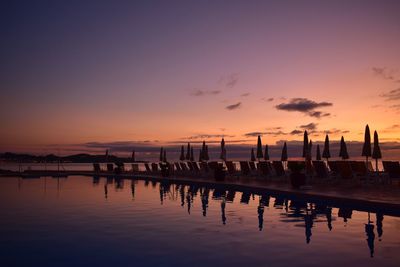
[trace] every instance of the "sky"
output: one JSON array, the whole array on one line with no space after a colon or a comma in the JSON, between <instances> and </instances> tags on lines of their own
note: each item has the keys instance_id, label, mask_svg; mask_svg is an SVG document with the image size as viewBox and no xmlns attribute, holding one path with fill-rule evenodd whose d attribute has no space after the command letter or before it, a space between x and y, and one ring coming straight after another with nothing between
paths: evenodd
<instances>
[{"instance_id":1,"label":"sky","mask_svg":"<svg viewBox=\"0 0 400 267\"><path fill-rule=\"evenodd\" d=\"M149 144L154 146L178 144L188 142L219 141L223 135L228 144L253 144L260 133L264 144L274 145L281 140L297 141L302 139L303 130L309 130L312 141L323 141L326 133L334 140L339 140L342 135L349 141L362 141L366 124L378 132L382 142L400 142L400 1L212 1L2 1L0 11L1 33L0 56L0 151L53 151L57 149L83 150L93 144L116 144L123 142L135 145Z\"/></svg>"}]
</instances>

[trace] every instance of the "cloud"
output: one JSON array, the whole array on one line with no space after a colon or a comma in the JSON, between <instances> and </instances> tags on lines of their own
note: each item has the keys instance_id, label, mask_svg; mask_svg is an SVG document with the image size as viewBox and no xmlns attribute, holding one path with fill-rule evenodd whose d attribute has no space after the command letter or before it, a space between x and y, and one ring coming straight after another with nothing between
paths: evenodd
<instances>
[{"instance_id":1,"label":"cloud","mask_svg":"<svg viewBox=\"0 0 400 267\"><path fill-rule=\"evenodd\" d=\"M218 85L219 84L227 88L232 88L238 83L239 79L239 74L237 73L233 73L226 76L222 76L218 81Z\"/></svg>"},{"instance_id":2,"label":"cloud","mask_svg":"<svg viewBox=\"0 0 400 267\"><path fill-rule=\"evenodd\" d=\"M281 103L275 107L279 110L290 111L294 111L306 113L313 112L315 108L328 107L333 105L333 104L329 102L315 102L315 101L304 98L293 98L287 103Z\"/></svg>"},{"instance_id":3,"label":"cloud","mask_svg":"<svg viewBox=\"0 0 400 267\"><path fill-rule=\"evenodd\" d=\"M293 135L299 135L303 134L303 131L295 129L296 130L291 131L290 134Z\"/></svg>"},{"instance_id":4,"label":"cloud","mask_svg":"<svg viewBox=\"0 0 400 267\"><path fill-rule=\"evenodd\" d=\"M222 92L219 90L208 90L194 89L190 94L193 96L198 96L215 95L219 94Z\"/></svg>"},{"instance_id":5,"label":"cloud","mask_svg":"<svg viewBox=\"0 0 400 267\"><path fill-rule=\"evenodd\" d=\"M324 117L328 117L332 114L329 113L325 113L320 111L311 111L313 112L309 112L308 115L312 117L319 118Z\"/></svg>"},{"instance_id":6,"label":"cloud","mask_svg":"<svg viewBox=\"0 0 400 267\"><path fill-rule=\"evenodd\" d=\"M400 100L400 88L398 88L393 90L392 90L386 93L380 94L380 98L381 97L385 98L386 101L393 101Z\"/></svg>"},{"instance_id":7,"label":"cloud","mask_svg":"<svg viewBox=\"0 0 400 267\"><path fill-rule=\"evenodd\" d=\"M235 135L217 134L198 134L190 136L186 137L180 139L185 140L191 140L202 139L219 138L231 138L235 137Z\"/></svg>"},{"instance_id":8,"label":"cloud","mask_svg":"<svg viewBox=\"0 0 400 267\"><path fill-rule=\"evenodd\" d=\"M275 99L272 97L268 98L264 97L260 100L262 100L266 102L271 102Z\"/></svg>"},{"instance_id":9,"label":"cloud","mask_svg":"<svg viewBox=\"0 0 400 267\"><path fill-rule=\"evenodd\" d=\"M289 134L280 130L276 131L258 131L246 133L243 135L246 137L256 137L260 135L260 136L269 135L276 137L276 136L285 135Z\"/></svg>"},{"instance_id":10,"label":"cloud","mask_svg":"<svg viewBox=\"0 0 400 267\"><path fill-rule=\"evenodd\" d=\"M393 81L397 83L400 83L400 79L398 78L396 78L397 70L393 69L389 69L385 67L372 67L372 71L375 75L387 80Z\"/></svg>"},{"instance_id":11,"label":"cloud","mask_svg":"<svg viewBox=\"0 0 400 267\"><path fill-rule=\"evenodd\" d=\"M315 130L317 129L317 125L319 124L316 123L310 123L305 125L301 125L298 127L304 130Z\"/></svg>"},{"instance_id":12,"label":"cloud","mask_svg":"<svg viewBox=\"0 0 400 267\"><path fill-rule=\"evenodd\" d=\"M237 109L241 107L241 102L238 102L238 103L226 106L225 109L229 110L233 110Z\"/></svg>"},{"instance_id":13,"label":"cloud","mask_svg":"<svg viewBox=\"0 0 400 267\"><path fill-rule=\"evenodd\" d=\"M244 93L239 96L243 97L246 97L250 95L250 93L246 92L248 93Z\"/></svg>"}]
</instances>

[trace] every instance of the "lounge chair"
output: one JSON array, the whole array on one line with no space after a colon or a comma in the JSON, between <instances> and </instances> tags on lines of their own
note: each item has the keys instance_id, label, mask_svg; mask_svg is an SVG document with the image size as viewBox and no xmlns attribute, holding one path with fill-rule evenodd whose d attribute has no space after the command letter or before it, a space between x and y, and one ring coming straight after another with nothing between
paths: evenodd
<instances>
[{"instance_id":1,"label":"lounge chair","mask_svg":"<svg viewBox=\"0 0 400 267\"><path fill-rule=\"evenodd\" d=\"M249 164L247 161L240 161L239 164L240 164L241 174L245 176L251 175L250 174L251 172Z\"/></svg>"},{"instance_id":2,"label":"lounge chair","mask_svg":"<svg viewBox=\"0 0 400 267\"><path fill-rule=\"evenodd\" d=\"M151 163L151 171L154 173L158 173L159 171L159 167L157 163Z\"/></svg>"},{"instance_id":3,"label":"lounge chair","mask_svg":"<svg viewBox=\"0 0 400 267\"><path fill-rule=\"evenodd\" d=\"M140 172L139 168L139 164L135 163L130 165L132 166L132 172L135 173L139 173Z\"/></svg>"},{"instance_id":4,"label":"lounge chair","mask_svg":"<svg viewBox=\"0 0 400 267\"><path fill-rule=\"evenodd\" d=\"M146 171L146 172L150 174L152 172L150 167L149 163L144 163Z\"/></svg>"},{"instance_id":5,"label":"lounge chair","mask_svg":"<svg viewBox=\"0 0 400 267\"><path fill-rule=\"evenodd\" d=\"M184 162L180 162L180 165L182 170L184 174L187 174L189 171L188 167Z\"/></svg>"},{"instance_id":6,"label":"lounge chair","mask_svg":"<svg viewBox=\"0 0 400 267\"><path fill-rule=\"evenodd\" d=\"M351 167L355 175L358 176L365 177L369 175L369 171L365 162L361 161L349 161Z\"/></svg>"},{"instance_id":7,"label":"lounge chair","mask_svg":"<svg viewBox=\"0 0 400 267\"><path fill-rule=\"evenodd\" d=\"M353 179L354 177L350 162L348 161L337 161L337 167L341 178L344 179Z\"/></svg>"},{"instance_id":8,"label":"lounge chair","mask_svg":"<svg viewBox=\"0 0 400 267\"><path fill-rule=\"evenodd\" d=\"M271 171L270 166L267 161L260 161L257 166L260 174L263 176L269 176L271 175Z\"/></svg>"},{"instance_id":9,"label":"lounge chair","mask_svg":"<svg viewBox=\"0 0 400 267\"><path fill-rule=\"evenodd\" d=\"M174 165L175 165L175 169L177 174L182 174L182 169L179 163L177 162L175 162Z\"/></svg>"},{"instance_id":10,"label":"lounge chair","mask_svg":"<svg viewBox=\"0 0 400 267\"><path fill-rule=\"evenodd\" d=\"M248 164L250 168L250 169L252 172L256 172L257 170L255 162L251 161L249 162L248 163Z\"/></svg>"},{"instance_id":11,"label":"lounge chair","mask_svg":"<svg viewBox=\"0 0 400 267\"><path fill-rule=\"evenodd\" d=\"M207 162L200 162L200 168L201 172L205 175L209 175L210 170L208 166Z\"/></svg>"},{"instance_id":12,"label":"lounge chair","mask_svg":"<svg viewBox=\"0 0 400 267\"><path fill-rule=\"evenodd\" d=\"M276 176L280 177L285 175L285 172L282 161L274 161L273 160L272 165L275 171Z\"/></svg>"},{"instance_id":13,"label":"lounge chair","mask_svg":"<svg viewBox=\"0 0 400 267\"><path fill-rule=\"evenodd\" d=\"M107 172L113 172L114 170L114 164L112 163L108 163L107 166Z\"/></svg>"},{"instance_id":14,"label":"lounge chair","mask_svg":"<svg viewBox=\"0 0 400 267\"><path fill-rule=\"evenodd\" d=\"M99 172L101 171L100 164L98 163L93 163L93 168L94 172L98 173Z\"/></svg>"},{"instance_id":15,"label":"lounge chair","mask_svg":"<svg viewBox=\"0 0 400 267\"><path fill-rule=\"evenodd\" d=\"M340 175L339 174L338 162L339 163L341 162L339 161L329 161L328 164L329 168L331 172L331 175L336 176Z\"/></svg>"},{"instance_id":16,"label":"lounge chair","mask_svg":"<svg viewBox=\"0 0 400 267\"><path fill-rule=\"evenodd\" d=\"M313 162L314 169L317 177L322 179L324 178L328 178L329 176L328 170L326 165L325 162L321 161L313 161L312 164Z\"/></svg>"},{"instance_id":17,"label":"lounge chair","mask_svg":"<svg viewBox=\"0 0 400 267\"><path fill-rule=\"evenodd\" d=\"M235 164L231 161L226 161L225 164L227 168L227 171L228 175L233 176L238 176L239 174L237 169L236 168Z\"/></svg>"},{"instance_id":18,"label":"lounge chair","mask_svg":"<svg viewBox=\"0 0 400 267\"><path fill-rule=\"evenodd\" d=\"M400 178L400 163L396 161L383 161L384 172L388 175L390 179L393 179Z\"/></svg>"},{"instance_id":19,"label":"lounge chair","mask_svg":"<svg viewBox=\"0 0 400 267\"><path fill-rule=\"evenodd\" d=\"M200 172L200 169L197 163L198 162L193 162L195 161L191 162L193 167L193 170L196 172Z\"/></svg>"}]
</instances>

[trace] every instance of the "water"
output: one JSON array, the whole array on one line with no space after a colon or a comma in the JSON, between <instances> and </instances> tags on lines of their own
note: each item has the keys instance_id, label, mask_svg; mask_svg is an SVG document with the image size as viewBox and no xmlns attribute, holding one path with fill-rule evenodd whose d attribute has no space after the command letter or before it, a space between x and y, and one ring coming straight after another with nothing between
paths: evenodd
<instances>
[{"instance_id":1,"label":"water","mask_svg":"<svg viewBox=\"0 0 400 267\"><path fill-rule=\"evenodd\" d=\"M338 208L315 203L285 199L278 196L254 195L250 192L237 192L219 188L215 189L192 185L163 184L143 181L95 179L88 177L75 176L64 179L46 178L36 179L0 178L0 266L241 266L400 266L400 218L383 214L370 213L370 221L368 225L368 213L354 210L350 206Z\"/></svg>"}]
</instances>

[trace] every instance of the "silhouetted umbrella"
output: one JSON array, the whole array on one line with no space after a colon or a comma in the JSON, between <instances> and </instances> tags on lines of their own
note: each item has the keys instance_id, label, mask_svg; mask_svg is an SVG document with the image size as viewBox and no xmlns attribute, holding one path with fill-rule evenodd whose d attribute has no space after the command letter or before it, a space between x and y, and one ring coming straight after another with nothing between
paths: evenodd
<instances>
[{"instance_id":1,"label":"silhouetted umbrella","mask_svg":"<svg viewBox=\"0 0 400 267\"><path fill-rule=\"evenodd\" d=\"M258 135L257 146L257 159L259 160L263 158L263 154L262 147L261 139L260 135Z\"/></svg>"},{"instance_id":2,"label":"silhouetted umbrella","mask_svg":"<svg viewBox=\"0 0 400 267\"><path fill-rule=\"evenodd\" d=\"M317 145L316 160L318 161L322 160L321 159L320 147L318 143Z\"/></svg>"},{"instance_id":3,"label":"silhouetted umbrella","mask_svg":"<svg viewBox=\"0 0 400 267\"><path fill-rule=\"evenodd\" d=\"M221 160L226 161L226 151L224 138L222 138L221 143L221 152L220 159L223 159Z\"/></svg>"},{"instance_id":4,"label":"silhouetted umbrella","mask_svg":"<svg viewBox=\"0 0 400 267\"><path fill-rule=\"evenodd\" d=\"M310 160L311 162L312 158L312 140L309 141L307 156L307 160Z\"/></svg>"},{"instance_id":5,"label":"silhouetted umbrella","mask_svg":"<svg viewBox=\"0 0 400 267\"><path fill-rule=\"evenodd\" d=\"M209 158L208 149L208 145L205 146L204 155L204 160L207 161L211 158Z\"/></svg>"},{"instance_id":6,"label":"silhouetted umbrella","mask_svg":"<svg viewBox=\"0 0 400 267\"><path fill-rule=\"evenodd\" d=\"M329 138L327 134L325 138L324 149L322 155L322 157L326 159L326 160L328 163L328 159L332 156L330 155L329 142Z\"/></svg>"},{"instance_id":7,"label":"silhouetted umbrella","mask_svg":"<svg viewBox=\"0 0 400 267\"><path fill-rule=\"evenodd\" d=\"M306 130L304 131L303 144L303 152L302 157L305 158L307 157L309 148L308 134Z\"/></svg>"},{"instance_id":8,"label":"silhouetted umbrella","mask_svg":"<svg viewBox=\"0 0 400 267\"><path fill-rule=\"evenodd\" d=\"M166 149L164 149L163 154L163 161L166 162L167 162Z\"/></svg>"},{"instance_id":9,"label":"silhouetted umbrella","mask_svg":"<svg viewBox=\"0 0 400 267\"><path fill-rule=\"evenodd\" d=\"M206 149L206 145L205 141L203 141L201 150L202 154L201 158L202 156L202 161L206 161L205 157Z\"/></svg>"},{"instance_id":10,"label":"silhouetted umbrella","mask_svg":"<svg viewBox=\"0 0 400 267\"><path fill-rule=\"evenodd\" d=\"M371 143L370 130L368 125L367 123L365 130L364 143L362 152L362 156L366 157L366 162L368 162L368 157L372 156L371 155Z\"/></svg>"},{"instance_id":11,"label":"silhouetted umbrella","mask_svg":"<svg viewBox=\"0 0 400 267\"><path fill-rule=\"evenodd\" d=\"M282 149L281 160L281 161L286 162L288 160L287 145L285 141Z\"/></svg>"},{"instance_id":12,"label":"silhouetted umbrella","mask_svg":"<svg viewBox=\"0 0 400 267\"><path fill-rule=\"evenodd\" d=\"M372 158L376 160L376 171L378 174L378 159L381 159L382 157L380 148L379 143L377 131L374 131L374 144L373 149Z\"/></svg>"},{"instance_id":13,"label":"silhouetted umbrella","mask_svg":"<svg viewBox=\"0 0 400 267\"><path fill-rule=\"evenodd\" d=\"M183 161L185 160L184 150L184 146L182 144L181 149L180 160Z\"/></svg>"},{"instance_id":14,"label":"silhouetted umbrella","mask_svg":"<svg viewBox=\"0 0 400 267\"><path fill-rule=\"evenodd\" d=\"M131 158L132 162L135 162L135 149L134 151L133 149Z\"/></svg>"},{"instance_id":15,"label":"silhouetted umbrella","mask_svg":"<svg viewBox=\"0 0 400 267\"><path fill-rule=\"evenodd\" d=\"M191 150L190 143L188 143L187 146L187 150L185 159L188 160L190 160Z\"/></svg>"},{"instance_id":16,"label":"silhouetted umbrella","mask_svg":"<svg viewBox=\"0 0 400 267\"><path fill-rule=\"evenodd\" d=\"M164 155L163 148L162 146L160 150L159 161L162 162L163 161Z\"/></svg>"},{"instance_id":17,"label":"silhouetted umbrella","mask_svg":"<svg viewBox=\"0 0 400 267\"><path fill-rule=\"evenodd\" d=\"M199 162L202 162L203 160L202 156L203 154L202 148L201 150L200 148L199 157Z\"/></svg>"},{"instance_id":18,"label":"silhouetted umbrella","mask_svg":"<svg viewBox=\"0 0 400 267\"><path fill-rule=\"evenodd\" d=\"M269 156L268 145L265 146L264 156L264 160L266 160L266 161L270 159Z\"/></svg>"},{"instance_id":19,"label":"silhouetted umbrella","mask_svg":"<svg viewBox=\"0 0 400 267\"><path fill-rule=\"evenodd\" d=\"M344 139L343 135L341 138L340 145L339 158L340 156L343 160L348 159L349 159L348 151L347 150L347 146L344 140Z\"/></svg>"},{"instance_id":20,"label":"silhouetted umbrella","mask_svg":"<svg viewBox=\"0 0 400 267\"><path fill-rule=\"evenodd\" d=\"M251 161L256 161L255 154L254 155L254 150L252 147L251 152Z\"/></svg>"},{"instance_id":21,"label":"silhouetted umbrella","mask_svg":"<svg viewBox=\"0 0 400 267\"><path fill-rule=\"evenodd\" d=\"M190 161L194 161L194 154L193 147L191 147L190 157Z\"/></svg>"}]
</instances>

